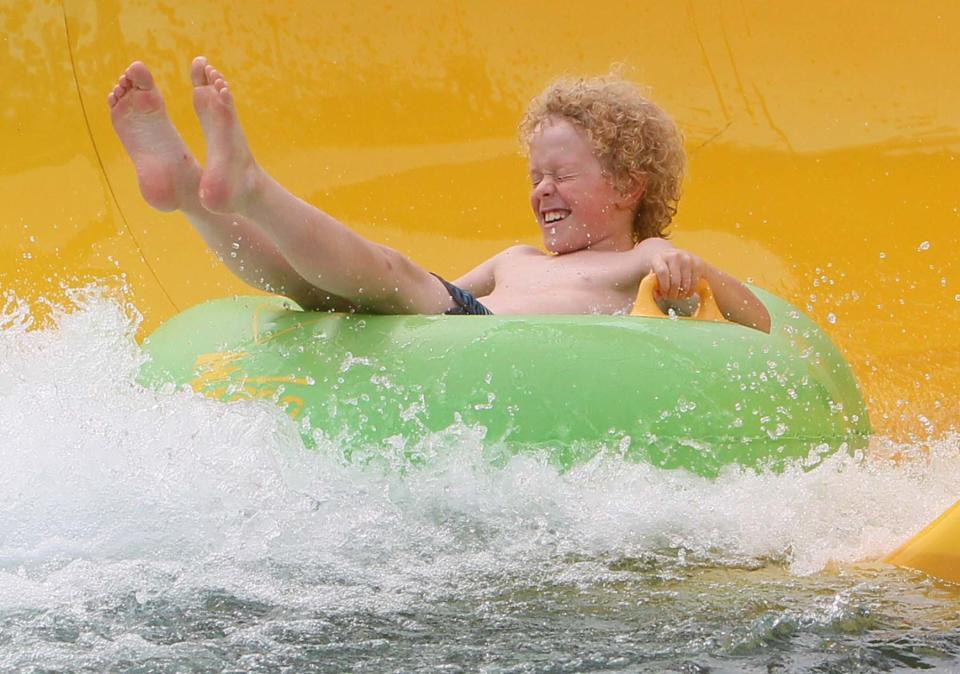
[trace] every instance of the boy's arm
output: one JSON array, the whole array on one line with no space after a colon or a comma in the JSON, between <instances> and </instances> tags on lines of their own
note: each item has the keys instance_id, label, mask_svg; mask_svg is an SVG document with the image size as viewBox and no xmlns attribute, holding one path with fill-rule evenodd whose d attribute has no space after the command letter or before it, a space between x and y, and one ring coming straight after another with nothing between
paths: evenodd
<instances>
[{"instance_id":1,"label":"boy's arm","mask_svg":"<svg viewBox=\"0 0 960 674\"><path fill-rule=\"evenodd\" d=\"M771 329L771 321L769 313L766 308L753 292L737 279L731 275L705 262L701 275L709 282L718 306L728 320L769 333Z\"/></svg>"},{"instance_id":2,"label":"boy's arm","mask_svg":"<svg viewBox=\"0 0 960 674\"><path fill-rule=\"evenodd\" d=\"M687 251L675 248L671 250L658 251L652 262L652 271L657 274L661 297L670 306L675 306L684 314L691 308L685 301L694 294L700 278L707 280L713 291L718 307L728 320L769 333L771 328L770 314L754 293L736 278L703 261L697 256Z\"/></svg>"},{"instance_id":3,"label":"boy's arm","mask_svg":"<svg viewBox=\"0 0 960 674\"><path fill-rule=\"evenodd\" d=\"M495 286L494 266L499 255L487 260L451 283L469 292L477 298L481 298L491 294Z\"/></svg>"},{"instance_id":4,"label":"boy's arm","mask_svg":"<svg viewBox=\"0 0 960 674\"><path fill-rule=\"evenodd\" d=\"M650 237L637 244L629 253L632 257L630 265L631 273L638 274L640 279L644 277L653 270L653 262L656 256L667 251L676 249L674 245L665 239L656 237Z\"/></svg>"}]
</instances>

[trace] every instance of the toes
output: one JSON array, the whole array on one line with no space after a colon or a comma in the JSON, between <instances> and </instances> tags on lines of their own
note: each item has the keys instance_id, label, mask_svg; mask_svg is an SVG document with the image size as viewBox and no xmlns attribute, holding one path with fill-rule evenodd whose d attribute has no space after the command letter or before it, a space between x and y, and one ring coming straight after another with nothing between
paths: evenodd
<instances>
[{"instance_id":1,"label":"toes","mask_svg":"<svg viewBox=\"0 0 960 674\"><path fill-rule=\"evenodd\" d=\"M222 74L215 68L213 66L207 65L205 69L205 73L207 80L208 84L215 84L217 80L221 80L224 79Z\"/></svg>"},{"instance_id":2,"label":"toes","mask_svg":"<svg viewBox=\"0 0 960 674\"><path fill-rule=\"evenodd\" d=\"M219 96L221 100L228 104L232 104L233 99L228 89L228 84L221 73L214 67L208 63L206 57L198 56L193 61L191 65L191 79L195 86L212 86Z\"/></svg>"},{"instance_id":3,"label":"toes","mask_svg":"<svg viewBox=\"0 0 960 674\"><path fill-rule=\"evenodd\" d=\"M218 77L213 83L214 88L219 96L220 100L228 104L232 104L233 99L229 89L228 83L221 77Z\"/></svg>"},{"instance_id":4,"label":"toes","mask_svg":"<svg viewBox=\"0 0 960 674\"><path fill-rule=\"evenodd\" d=\"M125 73L125 77L130 81L132 86L142 90L147 90L153 88L154 84L153 77L147 67L141 61L136 61L130 65Z\"/></svg>"},{"instance_id":5,"label":"toes","mask_svg":"<svg viewBox=\"0 0 960 674\"><path fill-rule=\"evenodd\" d=\"M123 85L125 78L121 77L120 81L108 95L108 103L110 107L114 107L127 92L129 88Z\"/></svg>"},{"instance_id":6,"label":"toes","mask_svg":"<svg viewBox=\"0 0 960 674\"><path fill-rule=\"evenodd\" d=\"M194 86L203 86L207 84L205 73L205 70L207 66L207 59L202 56L198 56L192 61L190 72L191 81Z\"/></svg>"}]
</instances>

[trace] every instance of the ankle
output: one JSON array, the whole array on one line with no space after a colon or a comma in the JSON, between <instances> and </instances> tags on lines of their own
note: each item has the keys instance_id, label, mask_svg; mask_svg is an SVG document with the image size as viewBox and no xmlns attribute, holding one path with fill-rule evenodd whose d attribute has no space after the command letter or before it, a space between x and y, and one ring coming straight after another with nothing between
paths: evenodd
<instances>
[{"instance_id":1,"label":"ankle","mask_svg":"<svg viewBox=\"0 0 960 674\"><path fill-rule=\"evenodd\" d=\"M261 204L265 201L272 187L276 184L255 160L251 159L250 165L245 169L241 179L243 183L242 196L238 205L244 212L256 211Z\"/></svg>"}]
</instances>

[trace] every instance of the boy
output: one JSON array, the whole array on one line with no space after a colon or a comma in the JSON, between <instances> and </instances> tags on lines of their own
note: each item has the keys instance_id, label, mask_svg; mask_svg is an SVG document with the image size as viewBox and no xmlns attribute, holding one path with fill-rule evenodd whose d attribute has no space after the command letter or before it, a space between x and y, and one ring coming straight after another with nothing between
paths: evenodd
<instances>
[{"instance_id":1,"label":"boy","mask_svg":"<svg viewBox=\"0 0 960 674\"><path fill-rule=\"evenodd\" d=\"M701 277L710 281L719 307L729 319L769 333L770 317L758 299L740 282L660 237L674 214L684 162L680 134L667 116L626 82L601 79L556 83L532 103L520 128L528 150L532 184L531 203L549 255L529 246L512 246L451 284L424 270L399 252L366 240L329 215L291 194L256 164L240 125L232 95L223 76L200 56L191 65L195 107L207 146L207 164L202 170L168 118L162 98L147 67L137 61L127 68L108 99L114 128L135 165L142 195L155 209L181 210L235 274L251 285L288 296L306 309L384 313L465 314L628 313L642 278L652 271L658 275L661 297L670 302L691 298ZM246 250L242 261L228 254L241 240Z\"/></svg>"}]
</instances>

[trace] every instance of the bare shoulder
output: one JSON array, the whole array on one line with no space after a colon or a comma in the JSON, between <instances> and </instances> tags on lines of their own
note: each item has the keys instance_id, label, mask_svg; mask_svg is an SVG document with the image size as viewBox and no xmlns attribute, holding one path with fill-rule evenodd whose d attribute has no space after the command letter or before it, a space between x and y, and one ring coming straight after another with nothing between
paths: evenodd
<instances>
[{"instance_id":1,"label":"bare shoulder","mask_svg":"<svg viewBox=\"0 0 960 674\"><path fill-rule=\"evenodd\" d=\"M630 284L639 284L640 280L650 272L652 259L660 252L674 248L672 244L664 239L652 238L644 241L627 251L606 253L606 258L603 262L607 267L611 275L620 282Z\"/></svg>"},{"instance_id":2,"label":"bare shoulder","mask_svg":"<svg viewBox=\"0 0 960 674\"><path fill-rule=\"evenodd\" d=\"M505 261L509 264L509 260L516 259L521 256L532 254L541 254L537 249L531 246L516 245L506 249L488 259L456 280L455 284L479 297L483 297L494 291L498 270Z\"/></svg>"},{"instance_id":3,"label":"bare shoulder","mask_svg":"<svg viewBox=\"0 0 960 674\"><path fill-rule=\"evenodd\" d=\"M518 244L507 248L503 250L494 256L484 264L489 264L492 271L496 272L508 269L518 264L522 265L528 260L551 257L536 247L529 245Z\"/></svg>"},{"instance_id":4,"label":"bare shoulder","mask_svg":"<svg viewBox=\"0 0 960 674\"><path fill-rule=\"evenodd\" d=\"M540 256L545 256L545 253L539 249L533 246L524 244L520 244L509 247L500 253L495 257L506 257L527 256L531 255Z\"/></svg>"},{"instance_id":5,"label":"bare shoulder","mask_svg":"<svg viewBox=\"0 0 960 674\"><path fill-rule=\"evenodd\" d=\"M620 251L586 252L574 253L563 256L565 262L573 267L611 279L626 280L636 278L638 282L642 272L642 259L637 253L635 248L629 251Z\"/></svg>"}]
</instances>

